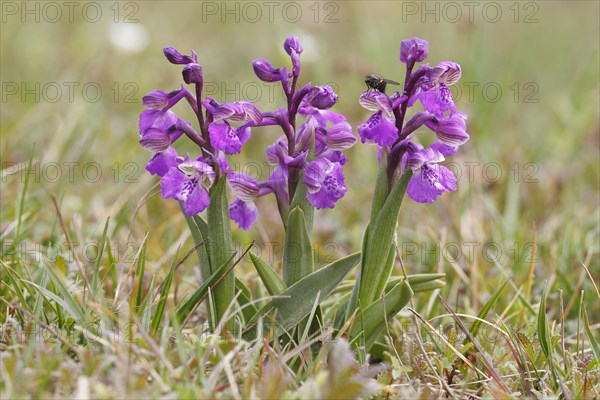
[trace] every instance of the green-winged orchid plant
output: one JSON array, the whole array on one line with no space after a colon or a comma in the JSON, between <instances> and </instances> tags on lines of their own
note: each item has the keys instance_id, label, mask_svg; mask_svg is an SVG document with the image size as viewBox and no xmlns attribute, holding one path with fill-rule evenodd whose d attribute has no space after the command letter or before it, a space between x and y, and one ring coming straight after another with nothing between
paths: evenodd
<instances>
[{"instance_id":1,"label":"green-winged orchid plant","mask_svg":"<svg viewBox=\"0 0 600 400\"><path fill-rule=\"evenodd\" d=\"M357 129L362 142L378 144L380 166L371 209L371 217L364 234L362 250L315 271L311 234L315 209L333 208L347 191L343 170L347 160L342 152L357 143L351 126L344 116L331 110L339 98L329 86L298 85L303 49L298 37L288 37L283 46L291 61L291 72L260 57L251 64L259 80L281 85L286 103L275 110L263 111L245 99L223 104L203 95L204 74L195 51L186 56L170 46L164 49L165 57L173 64L182 65L183 86L171 92L154 90L143 98L144 111L139 115L140 145L154 153L146 166L147 172L160 177L161 196L179 201L196 243L203 283L177 309L177 321L182 322L206 295L209 322L212 330L219 324L231 330L233 326L227 310L237 309L245 333L256 333L256 326L263 321L276 322L276 332L298 340L300 331L312 334L331 322L337 334L345 335L368 351L379 337L386 321L405 306L415 291L430 289L443 284L435 274L390 278L395 258L393 242L401 201L405 191L415 202L432 203L441 193L457 189L453 173L439 163L457 151L458 146L467 141L465 115L457 112L448 87L460 79L460 65L445 61L434 67L423 65L413 71L416 63L425 60L428 52L428 42L417 38L401 42L400 60L407 65L404 89L387 96L384 92L369 90L360 95L359 103L374 114ZM273 194L285 231L285 241L280 275L274 267L250 252L250 257L271 299L262 303L251 300L249 290L234 274L234 250L230 218L242 229L249 230L258 218L255 199ZM282 133L266 150L266 158L273 166L270 176L262 182L231 167L227 156L239 153L254 131L265 126L278 126ZM417 130L424 125L437 135L438 140L425 149L416 139ZM179 102L188 103L197 119L193 124L178 117L172 109ZM178 154L172 143L185 136L194 146L193 156ZM356 280L343 280L360 261L360 270ZM407 114L418 101L424 109L407 118ZM323 301L331 295L340 297L330 308Z\"/></svg>"}]
</instances>

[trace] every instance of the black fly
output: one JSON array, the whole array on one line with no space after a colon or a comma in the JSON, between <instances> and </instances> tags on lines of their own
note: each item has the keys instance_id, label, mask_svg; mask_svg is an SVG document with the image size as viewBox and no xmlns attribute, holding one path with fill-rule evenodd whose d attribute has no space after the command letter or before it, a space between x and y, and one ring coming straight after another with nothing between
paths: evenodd
<instances>
[{"instance_id":1,"label":"black fly","mask_svg":"<svg viewBox=\"0 0 600 400\"><path fill-rule=\"evenodd\" d=\"M396 85L400 85L399 83L389 79L383 78L379 75L375 74L369 74L365 76L365 82L367 86L368 91L372 90L376 90L385 93L385 89L387 84Z\"/></svg>"}]
</instances>

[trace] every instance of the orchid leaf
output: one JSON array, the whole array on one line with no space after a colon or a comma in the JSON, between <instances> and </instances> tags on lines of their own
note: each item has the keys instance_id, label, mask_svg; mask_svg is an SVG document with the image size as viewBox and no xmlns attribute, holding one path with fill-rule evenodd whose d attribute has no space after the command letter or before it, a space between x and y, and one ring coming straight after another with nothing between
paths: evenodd
<instances>
[{"instance_id":1,"label":"orchid leaf","mask_svg":"<svg viewBox=\"0 0 600 400\"><path fill-rule=\"evenodd\" d=\"M401 203L409 181L412 176L412 170L408 170L394 186L385 202L374 221L372 219L373 226L369 228L368 237L368 242L365 249L361 266L361 271L359 295L360 302L365 308L382 294L391 270L390 258L393 262L393 250L392 242L394 235Z\"/></svg>"},{"instance_id":2,"label":"orchid leaf","mask_svg":"<svg viewBox=\"0 0 600 400\"><path fill-rule=\"evenodd\" d=\"M226 177L222 176L213 186L210 191L210 204L208 208L208 219L207 223L209 239L208 245L211 268L222 265L234 254L233 246L233 242L229 218L229 211L226 193ZM235 283L233 273L229 273L223 279L219 286L215 289L214 296L214 303L216 314L216 323L220 323L223 316L226 312L234 296ZM232 329L232 324L227 328ZM216 272L211 269L212 273Z\"/></svg>"},{"instance_id":3,"label":"orchid leaf","mask_svg":"<svg viewBox=\"0 0 600 400\"><path fill-rule=\"evenodd\" d=\"M249 253L250 258L267 290L270 295L277 295L285 290L287 286L286 286L284 282L274 269L270 265L253 253Z\"/></svg>"},{"instance_id":4,"label":"orchid leaf","mask_svg":"<svg viewBox=\"0 0 600 400\"><path fill-rule=\"evenodd\" d=\"M289 214L285 243L283 254L283 280L286 285L290 286L314 271L314 260L312 246L305 222L304 213L300 207L294 207Z\"/></svg>"},{"instance_id":5,"label":"orchid leaf","mask_svg":"<svg viewBox=\"0 0 600 400\"><path fill-rule=\"evenodd\" d=\"M414 293L407 281L403 280L384 296L366 307L363 311L358 313L354 321L350 336L351 342L357 345L364 342L365 350L368 352L384 329L386 321L390 321L400 310L408 304Z\"/></svg>"},{"instance_id":6,"label":"orchid leaf","mask_svg":"<svg viewBox=\"0 0 600 400\"><path fill-rule=\"evenodd\" d=\"M240 280L236 277L235 279L236 291L240 292L237 298L238 303L241 309L241 312L243 316L245 321L250 321L258 311L256 307L252 302L252 297L250 291L246 285Z\"/></svg>"},{"instance_id":7,"label":"orchid leaf","mask_svg":"<svg viewBox=\"0 0 600 400\"><path fill-rule=\"evenodd\" d=\"M360 257L360 253L355 253L334 262L308 275L289 287L279 294L277 298L273 299L259 311L259 314L264 314L270 310L274 310L275 319L279 327L282 327L287 330L296 327L304 318L310 314L314 306L316 297L319 303L329 296L339 284L359 261Z\"/></svg>"}]
</instances>

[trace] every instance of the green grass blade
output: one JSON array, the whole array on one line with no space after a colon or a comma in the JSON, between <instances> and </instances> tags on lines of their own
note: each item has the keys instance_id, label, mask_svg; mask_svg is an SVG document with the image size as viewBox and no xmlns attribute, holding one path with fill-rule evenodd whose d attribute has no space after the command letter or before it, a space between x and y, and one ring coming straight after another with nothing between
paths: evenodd
<instances>
[{"instance_id":1,"label":"green grass blade","mask_svg":"<svg viewBox=\"0 0 600 400\"><path fill-rule=\"evenodd\" d=\"M15 235L15 242L18 246L20 244L22 225L22 218L24 213L25 205L25 200L29 183L29 181L31 174L27 173L25 176L24 184L19 203L19 206L17 218L17 225ZM35 145L33 145L30 157L28 163L27 171L31 171L33 158L34 157Z\"/></svg>"},{"instance_id":2,"label":"green grass blade","mask_svg":"<svg viewBox=\"0 0 600 400\"><path fill-rule=\"evenodd\" d=\"M595 358L598 363L600 363L600 348L596 340L590 327L588 315L584 305L582 311L585 331L589 341Z\"/></svg>"},{"instance_id":3,"label":"green grass blade","mask_svg":"<svg viewBox=\"0 0 600 400\"><path fill-rule=\"evenodd\" d=\"M151 335L156 334L159 330L162 323L164 313L166 305L167 298L169 293L177 263L177 259L178 251L174 258L170 269L168 273L162 286L161 295L157 304L151 323L150 327L150 331Z\"/></svg>"},{"instance_id":4,"label":"green grass blade","mask_svg":"<svg viewBox=\"0 0 600 400\"><path fill-rule=\"evenodd\" d=\"M478 314L478 318L484 319L497 301L499 299L502 292L508 283L509 279L506 279L503 283L493 294L490 298L484 305ZM477 318L471 327L470 331L473 336L476 337L478 331L481 324L481 321ZM465 343L469 340L465 339Z\"/></svg>"},{"instance_id":5,"label":"green grass blade","mask_svg":"<svg viewBox=\"0 0 600 400\"><path fill-rule=\"evenodd\" d=\"M537 329L540 345L543 352L547 359L551 358L551 339L548 330L546 315L546 299L547 281L542 292L541 299L538 312L537 321Z\"/></svg>"},{"instance_id":6,"label":"green grass blade","mask_svg":"<svg viewBox=\"0 0 600 400\"><path fill-rule=\"evenodd\" d=\"M314 259L312 247L310 239L305 222L304 213L299 207L295 207L289 214L283 256L283 281L288 287L299 281L314 271Z\"/></svg>"},{"instance_id":7,"label":"green grass blade","mask_svg":"<svg viewBox=\"0 0 600 400\"><path fill-rule=\"evenodd\" d=\"M16 295L20 302L20 304L26 311L33 312L30 307L25 298L25 295L21 286L17 278L16 280L17 272L8 265L4 261L0 260L0 265L1 263L3 269L2 274L6 273L8 277L9 282L7 283L12 283L12 285L9 285L9 290L11 289Z\"/></svg>"},{"instance_id":8,"label":"green grass blade","mask_svg":"<svg viewBox=\"0 0 600 400\"><path fill-rule=\"evenodd\" d=\"M92 280L92 291L96 299L98 295L100 287L100 281L99 276L102 259L105 246L108 229L110 218L107 218L104 228L103 233L98 248L98 253L94 264Z\"/></svg>"},{"instance_id":9,"label":"green grass blade","mask_svg":"<svg viewBox=\"0 0 600 400\"><path fill-rule=\"evenodd\" d=\"M549 331L546 312L547 285L547 281L546 281L541 297L537 319L537 329L540 346L544 354L549 365L554 382L558 385L560 384L555 368L552 351L552 339Z\"/></svg>"},{"instance_id":10,"label":"green grass blade","mask_svg":"<svg viewBox=\"0 0 600 400\"><path fill-rule=\"evenodd\" d=\"M184 304L179 307L177 311L177 318L179 323L183 322L197 305L199 303L200 303L207 294L210 287L214 293L214 290L220 282L216 282L222 278L225 274L229 272L234 265L233 260L236 254L232 254L223 265L222 265L211 275L205 280L203 282L199 288L194 291L190 298L186 300Z\"/></svg>"},{"instance_id":11,"label":"green grass blade","mask_svg":"<svg viewBox=\"0 0 600 400\"><path fill-rule=\"evenodd\" d=\"M277 295L284 291L287 287L284 282L274 269L270 265L260 258L253 253L249 253L250 258L252 263L255 267L261 279L267 290L270 295Z\"/></svg>"},{"instance_id":12,"label":"green grass blade","mask_svg":"<svg viewBox=\"0 0 600 400\"><path fill-rule=\"evenodd\" d=\"M50 265L46 265L46 269L54 286L62 297L67 307L65 307L74 318L83 326L87 321L86 317L84 312L80 306L78 301L76 301L71 292L65 285L60 277L58 276Z\"/></svg>"},{"instance_id":13,"label":"green grass blade","mask_svg":"<svg viewBox=\"0 0 600 400\"><path fill-rule=\"evenodd\" d=\"M137 315L141 315L143 312L142 306L143 296L143 288L145 269L146 249L147 237L146 235L142 244L136 266L135 278L137 278L137 281L135 289L135 307L134 309Z\"/></svg>"}]
</instances>

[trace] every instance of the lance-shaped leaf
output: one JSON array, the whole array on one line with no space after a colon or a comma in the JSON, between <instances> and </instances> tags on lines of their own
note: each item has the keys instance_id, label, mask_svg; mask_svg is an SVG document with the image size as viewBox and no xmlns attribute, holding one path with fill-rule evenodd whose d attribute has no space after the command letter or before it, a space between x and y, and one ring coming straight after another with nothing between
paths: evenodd
<instances>
[{"instance_id":1,"label":"lance-shaped leaf","mask_svg":"<svg viewBox=\"0 0 600 400\"><path fill-rule=\"evenodd\" d=\"M234 253L226 191L226 179L223 175L213 186L210 191L210 204L208 208L208 219L207 223L209 239L209 254L211 267L223 265ZM235 283L233 273L228 273L220 284L215 290L214 295L214 302L216 313L216 323L220 323L222 318L234 297ZM233 322L229 320L227 328L233 330Z\"/></svg>"},{"instance_id":2,"label":"lance-shaped leaf","mask_svg":"<svg viewBox=\"0 0 600 400\"><path fill-rule=\"evenodd\" d=\"M384 296L368 306L361 312L359 312L354 320L351 332L351 342L358 346L364 343L365 349L368 352L383 331L386 321L390 321L400 310L408 304L413 295L413 291L407 281L403 280Z\"/></svg>"},{"instance_id":3,"label":"lance-shaped leaf","mask_svg":"<svg viewBox=\"0 0 600 400\"><path fill-rule=\"evenodd\" d=\"M381 158L376 181L371 208L371 214L369 223L366 228L363 237L361 251L363 258L361 261L361 269L359 274L353 291L351 295L350 300L347 304L346 315L346 319L352 315L357 306L360 292L365 291L362 288L362 276L365 270L365 255L369 252L372 245L372 237L371 232L380 211L385 204L390 192L387 171L387 154L383 152ZM392 269L390 264L383 267L382 270ZM342 326L336 326L337 329Z\"/></svg>"},{"instance_id":4,"label":"lance-shaped leaf","mask_svg":"<svg viewBox=\"0 0 600 400\"><path fill-rule=\"evenodd\" d=\"M361 266L359 297L360 302L364 308L370 304L382 294L391 270L391 266L389 262L390 258L393 260L393 251L392 242L394 235L401 203L409 181L412 175L412 170L409 170L402 175L398 183L396 183L378 214L372 227L369 228L368 237L368 241L363 258Z\"/></svg>"},{"instance_id":5,"label":"lance-shaped leaf","mask_svg":"<svg viewBox=\"0 0 600 400\"><path fill-rule=\"evenodd\" d=\"M429 273L425 274L417 274L407 275L406 278L402 276L394 276L389 279L386 285L385 290L386 293L403 280L406 279L414 292L430 290L428 283L433 282L434 289L435 288L443 287L445 283L441 279L445 277L445 273ZM355 281L350 280L346 280L339 285L333 293L344 293L349 291L354 287ZM418 286L422 289L417 290Z\"/></svg>"},{"instance_id":6,"label":"lance-shaped leaf","mask_svg":"<svg viewBox=\"0 0 600 400\"><path fill-rule=\"evenodd\" d=\"M284 291L287 287L284 282L274 269L270 265L260 258L253 253L249 253L251 260L257 271L267 290L270 295L277 295Z\"/></svg>"},{"instance_id":7,"label":"lance-shaped leaf","mask_svg":"<svg viewBox=\"0 0 600 400\"><path fill-rule=\"evenodd\" d=\"M245 321L249 321L255 316L258 311L256 307L252 302L252 297L250 291L246 285L240 280L236 277L235 279L236 291L240 292L237 298L238 303Z\"/></svg>"},{"instance_id":8,"label":"lance-shaped leaf","mask_svg":"<svg viewBox=\"0 0 600 400\"><path fill-rule=\"evenodd\" d=\"M355 253L334 262L314 272L303 278L280 293L278 297L272 300L259 311L259 315L264 314L270 310L273 310L277 324L287 330L290 330L295 327L310 313L314 306L317 298L319 303L329 296L339 284L358 262L360 258L360 253Z\"/></svg>"},{"instance_id":9,"label":"lance-shaped leaf","mask_svg":"<svg viewBox=\"0 0 600 400\"><path fill-rule=\"evenodd\" d=\"M414 293L425 292L444 287L447 283L441 279L446 275L443 273L436 273L434 274L421 274L409 275L405 278L396 276L389 279L385 288L385 293L390 292L393 288L404 280L408 280L409 285ZM356 309L356 307L352 308L346 318L346 313L348 309L350 295L349 291L353 288L355 281L345 281L333 293L342 293L343 295L337 299L334 304L328 305L325 320L331 320L335 318L334 327L339 330Z\"/></svg>"},{"instance_id":10,"label":"lance-shaped leaf","mask_svg":"<svg viewBox=\"0 0 600 400\"><path fill-rule=\"evenodd\" d=\"M314 263L313 252L308 232L306 228L304 213L300 207L294 207L289 214L285 244L283 254L283 280L286 285L290 286L314 271Z\"/></svg>"}]
</instances>

